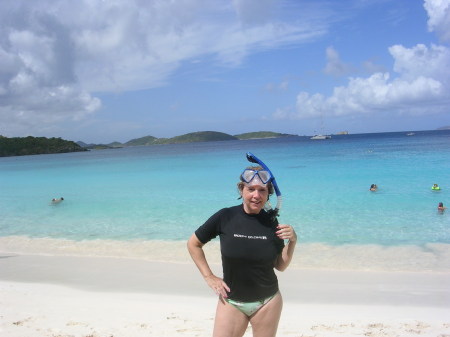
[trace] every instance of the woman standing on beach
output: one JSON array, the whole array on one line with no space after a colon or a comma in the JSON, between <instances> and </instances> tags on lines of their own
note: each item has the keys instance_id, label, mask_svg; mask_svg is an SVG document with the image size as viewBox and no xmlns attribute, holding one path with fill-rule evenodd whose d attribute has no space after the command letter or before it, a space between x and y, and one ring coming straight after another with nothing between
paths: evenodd
<instances>
[{"instance_id":1,"label":"woman standing on beach","mask_svg":"<svg viewBox=\"0 0 450 337\"><path fill-rule=\"evenodd\" d=\"M271 215L263 209L273 191L270 172L259 166L247 168L241 175L238 189L243 201L241 205L222 209L209 218L203 225L198 228L188 241L188 249L194 261L209 287L219 296L216 312L213 337L238 337L243 336L250 322L255 337L274 337L276 333L282 309L282 297L279 291L277 278L273 268L283 272L289 265L293 255L297 239L296 234L292 226L279 224L275 217ZM203 249L204 245L216 236L220 237L223 273L223 280L213 274L206 259ZM289 240L285 246L284 240Z\"/></svg>"}]
</instances>

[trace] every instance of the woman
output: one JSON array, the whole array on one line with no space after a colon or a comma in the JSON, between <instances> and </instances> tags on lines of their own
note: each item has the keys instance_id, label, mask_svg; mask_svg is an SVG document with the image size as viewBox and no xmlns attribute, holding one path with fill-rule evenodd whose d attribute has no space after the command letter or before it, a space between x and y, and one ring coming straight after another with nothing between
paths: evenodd
<instances>
[{"instance_id":1,"label":"woman","mask_svg":"<svg viewBox=\"0 0 450 337\"><path fill-rule=\"evenodd\" d=\"M289 225L282 225L273 217L263 209L273 191L270 172L258 166L247 168L241 175L238 189L243 201L241 205L223 209L217 212L195 231L188 241L188 249L194 261L209 287L219 296L216 312L213 337L234 337L243 336L250 322L255 337L275 337L282 309L282 298L278 288L278 281L273 268L283 272L289 265L293 255L297 239L294 229ZM220 236L223 273L223 279L213 274L208 264L202 246L216 236ZM283 240L289 240L286 245Z\"/></svg>"}]
</instances>

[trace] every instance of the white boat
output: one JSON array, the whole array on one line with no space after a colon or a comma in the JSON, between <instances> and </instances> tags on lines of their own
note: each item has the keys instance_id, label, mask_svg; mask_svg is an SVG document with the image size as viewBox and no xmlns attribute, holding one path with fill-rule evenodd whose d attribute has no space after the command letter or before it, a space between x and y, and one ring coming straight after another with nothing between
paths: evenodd
<instances>
[{"instance_id":1,"label":"white boat","mask_svg":"<svg viewBox=\"0 0 450 337\"><path fill-rule=\"evenodd\" d=\"M406 135L408 136L412 136L416 134L413 132L408 133Z\"/></svg>"},{"instance_id":2,"label":"white boat","mask_svg":"<svg viewBox=\"0 0 450 337\"><path fill-rule=\"evenodd\" d=\"M311 137L310 139L315 140L322 140L331 139L331 136L329 135L324 134L324 127L323 116L321 116L320 120L321 122L319 134L317 134ZM317 132L316 130L315 132Z\"/></svg>"},{"instance_id":3,"label":"white boat","mask_svg":"<svg viewBox=\"0 0 450 337\"><path fill-rule=\"evenodd\" d=\"M315 135L309 139L316 140L320 140L331 139L331 136L329 135Z\"/></svg>"}]
</instances>

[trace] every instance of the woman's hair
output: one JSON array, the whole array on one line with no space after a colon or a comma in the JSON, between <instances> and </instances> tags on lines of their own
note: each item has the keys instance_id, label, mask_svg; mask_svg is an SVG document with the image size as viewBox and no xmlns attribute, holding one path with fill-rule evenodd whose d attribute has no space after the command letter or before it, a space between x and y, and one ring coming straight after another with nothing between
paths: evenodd
<instances>
[{"instance_id":1,"label":"woman's hair","mask_svg":"<svg viewBox=\"0 0 450 337\"><path fill-rule=\"evenodd\" d=\"M438 207L443 207L443 202L439 202Z\"/></svg>"},{"instance_id":2,"label":"woman's hair","mask_svg":"<svg viewBox=\"0 0 450 337\"><path fill-rule=\"evenodd\" d=\"M240 195L242 191L245 185L245 184L244 180L243 182L241 176L239 176L240 181L237 184L237 188ZM271 181L269 181L266 186L267 186L269 195L268 196L272 195L274 193L274 189ZM248 169L257 171L260 170L264 170L264 168L260 166L249 166L245 168Z\"/></svg>"}]
</instances>

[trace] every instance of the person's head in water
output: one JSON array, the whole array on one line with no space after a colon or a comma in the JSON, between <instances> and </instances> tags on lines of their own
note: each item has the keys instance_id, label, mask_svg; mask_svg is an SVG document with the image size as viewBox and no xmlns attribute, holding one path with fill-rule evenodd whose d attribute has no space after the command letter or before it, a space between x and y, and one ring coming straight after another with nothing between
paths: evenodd
<instances>
[{"instance_id":1,"label":"person's head in water","mask_svg":"<svg viewBox=\"0 0 450 337\"><path fill-rule=\"evenodd\" d=\"M54 198L52 199L52 203L55 204L56 204L61 202L65 199L62 197L58 198Z\"/></svg>"}]
</instances>

